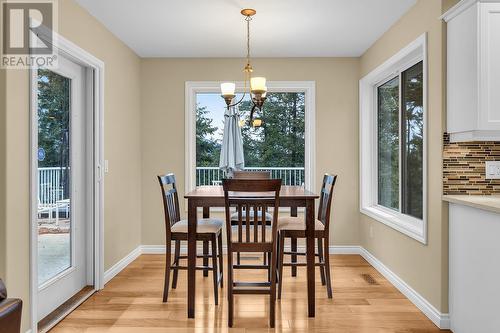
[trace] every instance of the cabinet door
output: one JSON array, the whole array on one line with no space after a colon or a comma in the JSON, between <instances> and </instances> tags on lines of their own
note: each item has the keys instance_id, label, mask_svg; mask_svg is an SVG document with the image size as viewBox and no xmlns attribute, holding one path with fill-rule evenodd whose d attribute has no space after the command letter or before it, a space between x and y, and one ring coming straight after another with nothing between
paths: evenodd
<instances>
[{"instance_id":1,"label":"cabinet door","mask_svg":"<svg viewBox=\"0 0 500 333\"><path fill-rule=\"evenodd\" d=\"M481 56L480 65L480 76L479 89L480 97L479 101L480 105L479 109L480 113L479 118L481 130L500 130L500 3L482 3L480 13L480 27L481 31L480 36L480 52Z\"/></svg>"}]
</instances>

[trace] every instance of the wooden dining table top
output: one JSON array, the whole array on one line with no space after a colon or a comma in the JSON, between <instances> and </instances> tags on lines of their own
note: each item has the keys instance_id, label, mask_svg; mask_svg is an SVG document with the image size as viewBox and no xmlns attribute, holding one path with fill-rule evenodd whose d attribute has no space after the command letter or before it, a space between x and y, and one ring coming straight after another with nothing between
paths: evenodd
<instances>
[{"instance_id":1,"label":"wooden dining table top","mask_svg":"<svg viewBox=\"0 0 500 333\"><path fill-rule=\"evenodd\" d=\"M224 194L223 187L219 185L220 186L199 186L190 192L186 193L184 197L188 199L205 198L224 198ZM306 189L302 186L282 186L279 194L280 198L307 199L316 199L320 197L318 195ZM245 196L249 196L252 193L245 193ZM259 193L255 195L262 195L262 193Z\"/></svg>"}]
</instances>

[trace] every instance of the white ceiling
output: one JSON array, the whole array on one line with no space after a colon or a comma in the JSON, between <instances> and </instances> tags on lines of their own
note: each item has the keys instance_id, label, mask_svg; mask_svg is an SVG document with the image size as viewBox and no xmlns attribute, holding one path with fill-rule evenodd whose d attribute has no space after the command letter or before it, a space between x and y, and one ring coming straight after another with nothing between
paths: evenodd
<instances>
[{"instance_id":1,"label":"white ceiling","mask_svg":"<svg viewBox=\"0 0 500 333\"><path fill-rule=\"evenodd\" d=\"M359 56L413 5L417 0L162 0L76 0L141 57L241 57L245 55L245 18L239 13L242 8L253 8L258 11L251 24L251 35L252 57L314 57Z\"/></svg>"}]
</instances>

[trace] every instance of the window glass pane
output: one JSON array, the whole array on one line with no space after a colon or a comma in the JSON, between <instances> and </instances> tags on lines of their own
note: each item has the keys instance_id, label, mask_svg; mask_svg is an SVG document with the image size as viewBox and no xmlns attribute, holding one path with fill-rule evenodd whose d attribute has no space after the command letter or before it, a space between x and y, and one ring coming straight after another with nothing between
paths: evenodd
<instances>
[{"instance_id":1,"label":"window glass pane","mask_svg":"<svg viewBox=\"0 0 500 333\"><path fill-rule=\"evenodd\" d=\"M275 92L268 94L262 111L255 110L254 119L260 119L263 123L258 127L254 127L245 122L241 128L244 146L245 170L270 170L273 178L281 178L284 185L303 185L305 176L305 92ZM196 117L196 176L197 186L204 185L219 185L221 180L224 176L218 167L224 126L224 113L227 106L219 93L197 93L196 98L197 104ZM239 107L242 121L248 122L252 103L247 95ZM235 100L239 100L242 94L238 94Z\"/></svg>"},{"instance_id":2,"label":"window glass pane","mask_svg":"<svg viewBox=\"0 0 500 333\"><path fill-rule=\"evenodd\" d=\"M52 71L39 69L38 74L38 164L38 209L37 213L38 233L38 284L41 285L71 267L71 235L72 231L71 210L71 174L70 170L71 126L71 80Z\"/></svg>"},{"instance_id":3,"label":"window glass pane","mask_svg":"<svg viewBox=\"0 0 500 333\"><path fill-rule=\"evenodd\" d=\"M378 130L378 151L378 204L392 209L399 210L399 78L396 77L378 87L378 110L377 114Z\"/></svg>"},{"instance_id":4,"label":"window glass pane","mask_svg":"<svg viewBox=\"0 0 500 333\"><path fill-rule=\"evenodd\" d=\"M421 219L423 215L423 64L421 62L402 73L402 135L401 139L402 169L402 213Z\"/></svg>"}]
</instances>

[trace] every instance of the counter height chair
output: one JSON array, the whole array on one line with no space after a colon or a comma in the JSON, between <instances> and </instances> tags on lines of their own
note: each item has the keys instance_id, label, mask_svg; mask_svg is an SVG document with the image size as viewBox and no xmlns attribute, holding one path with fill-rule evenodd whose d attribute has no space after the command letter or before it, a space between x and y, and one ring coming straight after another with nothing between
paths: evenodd
<instances>
[{"instance_id":1,"label":"counter height chair","mask_svg":"<svg viewBox=\"0 0 500 333\"><path fill-rule=\"evenodd\" d=\"M237 231L237 238L231 232L227 232L228 268L227 272L228 280L228 326L233 327L234 303L234 294L270 294L270 315L269 319L270 327L275 327L276 274L277 256L277 228L279 200L279 195L281 187L281 179L223 179L223 186L225 201L226 229L231 230L231 209L236 208L238 218ZM234 269L265 269L273 273L265 282L244 282L234 281ZM270 253L270 259L267 265L247 265L233 264L233 255L240 252L257 253ZM266 224L261 218L266 214L253 214L253 224L251 224L249 213L244 220L242 214L244 207L248 212L251 206L255 212L266 212L267 207L273 207L273 212L270 230L266 230ZM270 235L266 236L269 231Z\"/></svg>"},{"instance_id":2,"label":"counter height chair","mask_svg":"<svg viewBox=\"0 0 500 333\"><path fill-rule=\"evenodd\" d=\"M315 223L315 237L317 240L318 253L314 255L320 259L315 265L320 267L321 281L324 286L326 282L328 298L332 298L332 288L330 271L329 250L329 235L330 215L333 192L337 177L336 175L324 174L320 195L320 200L318 212L318 217ZM289 252L284 252L284 243L286 238L294 239L301 238L306 238L306 225L303 217L283 217L279 219L279 257L278 270L279 274L278 299L281 298L282 285L283 281L283 266L289 266L294 267L307 265L304 263L297 263L293 258L296 256L305 256L306 253L297 252L294 248ZM284 255L291 255L293 261L284 263Z\"/></svg>"},{"instance_id":3,"label":"counter height chair","mask_svg":"<svg viewBox=\"0 0 500 333\"><path fill-rule=\"evenodd\" d=\"M233 179L271 179L271 171L233 171ZM234 226L238 224L238 212L236 212L231 215L231 225ZM265 210L265 224L269 226L272 220L272 215ZM254 211L251 206L249 211L250 219L250 224L253 225L254 215ZM269 258L264 253L263 260L264 265L266 265ZM246 221L246 211L243 207L242 214L242 219ZM258 211L258 221L262 221L262 211ZM240 253L237 253L237 263L240 264L241 262L241 258Z\"/></svg>"},{"instance_id":4,"label":"counter height chair","mask_svg":"<svg viewBox=\"0 0 500 333\"><path fill-rule=\"evenodd\" d=\"M166 237L166 265L163 298L163 302L167 302L170 276L170 271L173 270L172 289L176 289L178 274L178 269L187 270L187 266L179 266L180 259L188 259L187 255L183 256L180 255L180 241L188 241L188 224L187 219L181 220L180 215L178 196L174 174L168 174L157 177L160 184L162 194L165 217ZM204 264L195 268L198 270L209 271L213 271L213 281L215 304L218 305L218 285L223 286L223 264L222 241L222 233L223 221L219 219L210 218L208 219L199 219L197 225L197 233L196 237L197 241L203 241L203 245L211 243L211 253L209 256L208 251L204 251L203 255L197 255L197 258L203 258ZM173 263L171 263L171 242L175 241L175 250ZM212 266L208 266L208 259L212 257Z\"/></svg>"}]
</instances>

